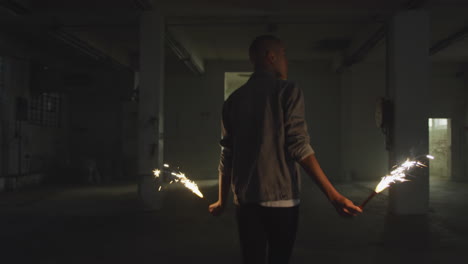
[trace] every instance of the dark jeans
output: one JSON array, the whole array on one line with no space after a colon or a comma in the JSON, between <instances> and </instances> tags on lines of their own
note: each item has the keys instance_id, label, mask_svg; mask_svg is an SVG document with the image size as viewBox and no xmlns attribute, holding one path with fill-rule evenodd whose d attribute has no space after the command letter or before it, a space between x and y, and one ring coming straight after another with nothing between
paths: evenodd
<instances>
[{"instance_id":1,"label":"dark jeans","mask_svg":"<svg viewBox=\"0 0 468 264\"><path fill-rule=\"evenodd\" d=\"M237 219L241 248L243 264L288 264L291 255L297 231L298 221L299 206L284 208L274 207L264 207L254 204L249 204L245 205L237 206Z\"/></svg>"}]
</instances>

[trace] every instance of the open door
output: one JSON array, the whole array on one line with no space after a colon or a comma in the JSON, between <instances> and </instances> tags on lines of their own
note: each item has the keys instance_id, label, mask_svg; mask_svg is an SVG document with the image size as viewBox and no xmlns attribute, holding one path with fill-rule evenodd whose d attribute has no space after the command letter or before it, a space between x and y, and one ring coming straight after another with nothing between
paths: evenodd
<instances>
[{"instance_id":1,"label":"open door","mask_svg":"<svg viewBox=\"0 0 468 264\"><path fill-rule=\"evenodd\" d=\"M429 153L435 157L435 159L431 160L429 168L431 180L450 180L452 175L451 174L452 169L451 154L452 154L451 147L451 120L446 118L429 118L428 124L429 132Z\"/></svg>"}]
</instances>

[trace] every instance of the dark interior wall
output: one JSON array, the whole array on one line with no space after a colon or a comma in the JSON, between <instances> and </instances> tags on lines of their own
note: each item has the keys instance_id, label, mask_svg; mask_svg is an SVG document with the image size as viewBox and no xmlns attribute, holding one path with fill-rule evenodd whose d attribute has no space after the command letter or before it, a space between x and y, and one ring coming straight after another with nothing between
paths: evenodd
<instances>
[{"instance_id":1,"label":"dark interior wall","mask_svg":"<svg viewBox=\"0 0 468 264\"><path fill-rule=\"evenodd\" d=\"M190 177L194 179L212 179L217 177L217 168L220 148L218 144L220 137L220 113L224 97L224 70L241 71L248 69L247 65L240 63L234 63L206 62L204 75L198 76L188 70L183 66L166 71L165 102L165 161L171 165L178 166Z\"/></svg>"},{"instance_id":2,"label":"dark interior wall","mask_svg":"<svg viewBox=\"0 0 468 264\"><path fill-rule=\"evenodd\" d=\"M379 180L381 176L386 174L388 166L388 155L385 148L385 137L376 125L375 118L376 99L385 96L385 66L381 63L361 63L347 69L341 74L342 116L342 145L341 160L343 164L343 175L349 180L357 180L366 181Z\"/></svg>"},{"instance_id":3,"label":"dark interior wall","mask_svg":"<svg viewBox=\"0 0 468 264\"><path fill-rule=\"evenodd\" d=\"M0 55L3 59L4 70L3 71L4 87L1 91L0 107L2 159L1 167L0 190L8 186L7 177L13 178L18 172L19 157L21 152L21 172L25 182L39 182L45 177L53 182L86 182L86 160L93 160L103 179L121 178L120 162L122 151L122 103L130 98L130 94L133 87L133 71L113 66L106 62L94 60L65 46L53 49L45 44L20 39L5 35L0 35ZM62 97L61 104L60 127L47 127L35 125L28 121L21 121L21 133L18 132L18 123L16 119L16 97L24 97L28 103L34 97L45 92L59 93ZM37 65L47 66L50 70L39 73ZM19 135L21 135L21 151L19 147Z\"/></svg>"},{"instance_id":4,"label":"dark interior wall","mask_svg":"<svg viewBox=\"0 0 468 264\"><path fill-rule=\"evenodd\" d=\"M124 178L134 178L136 175L122 175L122 143L125 139L122 134L123 122L123 106L124 102L130 100L130 92L133 86L133 72L123 69L119 69L107 67L99 67L86 73L89 79L89 84L72 87L70 93L70 124L71 128L70 141L72 162L71 166L77 174L78 181L87 181L89 170L95 167L100 175L100 180L104 182Z\"/></svg>"},{"instance_id":5,"label":"dark interior wall","mask_svg":"<svg viewBox=\"0 0 468 264\"><path fill-rule=\"evenodd\" d=\"M15 188L30 183L34 183L42 181L58 164L65 164L69 156L68 147L68 127L64 118L67 110L67 96L62 96L61 110L62 116L59 117L61 125L58 127L50 127L34 124L30 119L28 113L31 107L32 98L41 93L33 89L34 83L31 77L31 64L32 59L27 57L12 57L4 53L3 58L3 70L4 88L2 92L1 110L2 142L2 177L4 177L4 188ZM19 121L17 115L17 98L23 98L25 103L23 110L27 115L28 120ZM59 87L48 87L53 90ZM24 55L28 55L26 51Z\"/></svg>"},{"instance_id":6,"label":"dark interior wall","mask_svg":"<svg viewBox=\"0 0 468 264\"><path fill-rule=\"evenodd\" d=\"M202 76L197 76L182 67L166 71L165 107L165 159L168 164L181 166L182 170L195 179L217 179L217 168L219 159L220 119L221 110L224 99L224 72L248 72L253 70L249 62L206 61L206 73ZM304 92L306 104L306 117L308 122L312 145L316 151L323 168L332 179L338 179L340 168L339 162L340 138L340 112L339 81L338 76L334 74L329 63L321 62L290 62L290 80L295 80Z\"/></svg>"},{"instance_id":7,"label":"dark interior wall","mask_svg":"<svg viewBox=\"0 0 468 264\"><path fill-rule=\"evenodd\" d=\"M341 172L340 156L341 148L341 118L340 85L338 75L333 72L330 62L326 61L319 61L315 62L290 62L289 79L295 81L299 87L303 90L306 109L306 117L311 144L315 151L322 168L330 179L337 181L343 180Z\"/></svg>"}]
</instances>

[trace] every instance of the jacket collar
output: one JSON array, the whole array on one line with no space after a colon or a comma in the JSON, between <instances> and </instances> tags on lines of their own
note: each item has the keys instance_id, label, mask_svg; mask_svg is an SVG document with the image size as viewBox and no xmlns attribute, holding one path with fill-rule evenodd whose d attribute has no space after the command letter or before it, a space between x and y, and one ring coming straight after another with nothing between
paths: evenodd
<instances>
[{"instance_id":1,"label":"jacket collar","mask_svg":"<svg viewBox=\"0 0 468 264\"><path fill-rule=\"evenodd\" d=\"M251 76L251 78L269 78L276 79L276 76L271 72L263 70L256 70Z\"/></svg>"}]
</instances>

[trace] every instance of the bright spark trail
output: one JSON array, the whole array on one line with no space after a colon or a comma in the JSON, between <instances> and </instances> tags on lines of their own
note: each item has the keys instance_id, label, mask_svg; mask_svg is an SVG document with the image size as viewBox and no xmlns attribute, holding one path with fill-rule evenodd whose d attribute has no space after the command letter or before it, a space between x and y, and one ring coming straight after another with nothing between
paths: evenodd
<instances>
[{"instance_id":1,"label":"bright spark trail","mask_svg":"<svg viewBox=\"0 0 468 264\"><path fill-rule=\"evenodd\" d=\"M411 160L407 159L405 162L395 167L388 175L384 176L373 192L371 194L359 207L362 208L376 195L389 187L393 184L399 182L403 182L410 181L406 177L409 170L415 167L427 167L425 164L417 160ZM434 157L430 155L424 156L428 159L434 159Z\"/></svg>"},{"instance_id":2,"label":"bright spark trail","mask_svg":"<svg viewBox=\"0 0 468 264\"><path fill-rule=\"evenodd\" d=\"M155 178L160 178L162 175L163 181L169 181L169 184L172 184L174 182L179 182L199 197L204 198L196 183L188 179L185 175L185 174L179 171L172 171L168 169L169 165L164 163L164 167L163 171L156 169L153 172ZM162 191L162 186L159 186L158 191Z\"/></svg>"}]
</instances>

